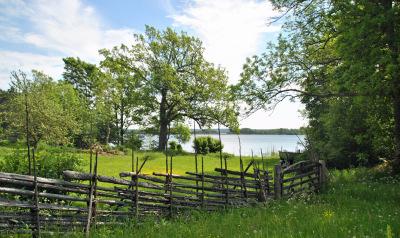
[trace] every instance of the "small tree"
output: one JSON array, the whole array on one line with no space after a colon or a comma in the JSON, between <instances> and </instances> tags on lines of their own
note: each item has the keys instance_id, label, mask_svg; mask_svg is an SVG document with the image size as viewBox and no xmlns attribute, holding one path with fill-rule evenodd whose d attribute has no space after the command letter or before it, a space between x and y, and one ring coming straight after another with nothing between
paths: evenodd
<instances>
[{"instance_id":1,"label":"small tree","mask_svg":"<svg viewBox=\"0 0 400 238\"><path fill-rule=\"evenodd\" d=\"M61 82L56 82L48 76L38 71L32 71L32 76L31 80L23 71L12 72L12 78L11 87L14 94L8 105L9 112L7 120L10 125L10 130L17 132L20 136L25 135L27 142L27 147L32 146L36 148L39 142L43 140L51 144L69 144L72 136L80 131L77 121L77 115L81 108L82 103L76 92L71 86Z\"/></svg>"}]
</instances>

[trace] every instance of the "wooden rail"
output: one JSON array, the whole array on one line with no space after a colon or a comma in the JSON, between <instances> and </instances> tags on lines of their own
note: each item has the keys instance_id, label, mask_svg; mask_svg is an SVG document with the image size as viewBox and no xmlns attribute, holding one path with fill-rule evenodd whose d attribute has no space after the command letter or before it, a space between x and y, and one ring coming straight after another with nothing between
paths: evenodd
<instances>
[{"instance_id":1,"label":"wooden rail","mask_svg":"<svg viewBox=\"0 0 400 238\"><path fill-rule=\"evenodd\" d=\"M136 172L120 172L120 178L97 175L97 158L94 166L93 173L85 173L73 171L63 171L64 179L53 179L17 174L0 172L0 233L31 233L39 236L41 232L52 231L69 231L69 228L88 232L92 226L97 226L123 223L125 219L130 219L149 214L158 214L171 216L189 209L202 209L210 211L252 203L269 201L267 199L291 196L299 193L318 191L326 180L326 169L323 162L301 162L285 168L279 165L275 166L273 177L268 170L259 168L257 164L253 162L245 167L241 164L241 171L236 171L219 168L214 169L218 174L205 174L204 169L204 161L201 159L201 168L194 172L187 172L183 175L173 174L173 161L170 157L169 168L165 173L141 174L137 161Z\"/></svg>"}]
</instances>

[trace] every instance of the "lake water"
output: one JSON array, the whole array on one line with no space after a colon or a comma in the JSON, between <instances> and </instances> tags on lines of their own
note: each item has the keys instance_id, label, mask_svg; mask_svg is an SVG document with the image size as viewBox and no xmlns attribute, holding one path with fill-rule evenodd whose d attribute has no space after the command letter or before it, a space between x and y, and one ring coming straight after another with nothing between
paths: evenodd
<instances>
[{"instance_id":1,"label":"lake water","mask_svg":"<svg viewBox=\"0 0 400 238\"><path fill-rule=\"evenodd\" d=\"M304 135L297 136L295 135L240 135L242 155L251 155L251 150L253 150L254 154L260 155L260 149L262 149L264 153L269 154L272 152L276 152L280 150L289 151L296 151L304 149L299 140L300 139L304 143ZM237 135L229 134L222 134L221 137L222 143L224 146L223 151L229 153L237 155L239 154L239 143ZM182 146L185 151L194 152L193 147L193 142L194 136L192 135L190 141L182 145ZM214 134L206 135L198 134L197 137L202 136L210 136L218 139L218 135ZM171 137L171 138L173 141L173 137Z\"/></svg>"}]
</instances>

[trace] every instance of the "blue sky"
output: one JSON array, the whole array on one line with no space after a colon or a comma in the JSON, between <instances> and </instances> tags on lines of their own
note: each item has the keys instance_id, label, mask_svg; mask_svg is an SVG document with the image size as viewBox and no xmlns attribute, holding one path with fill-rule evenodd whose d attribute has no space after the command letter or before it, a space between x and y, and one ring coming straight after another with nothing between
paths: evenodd
<instances>
[{"instance_id":1,"label":"blue sky","mask_svg":"<svg viewBox=\"0 0 400 238\"><path fill-rule=\"evenodd\" d=\"M200 38L203 42L205 49L205 57L210 61L227 69L231 83L237 82L243 63L247 57L263 52L267 42L275 39L281 30L279 24L267 26L268 19L279 14L273 10L268 1L246 0L114 0L0 0L0 88L8 88L10 71L20 69L27 71L34 69L41 70L56 79L61 78L63 67L62 58L68 56L78 57L93 63L98 63L101 59L97 51L102 48L109 48L122 43L129 44L133 39L132 34L143 32L145 24L161 29L169 27L185 31ZM297 103L283 102L272 112L258 112L250 117L241 121L241 127L260 128L273 128L286 127L295 128L306 124L299 112L303 105Z\"/></svg>"}]
</instances>

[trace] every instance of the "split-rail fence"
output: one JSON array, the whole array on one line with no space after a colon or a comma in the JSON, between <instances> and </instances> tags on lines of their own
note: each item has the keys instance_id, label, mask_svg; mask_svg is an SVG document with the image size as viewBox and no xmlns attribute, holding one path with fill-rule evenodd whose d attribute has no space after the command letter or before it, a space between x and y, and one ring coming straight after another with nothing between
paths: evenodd
<instances>
[{"instance_id":1,"label":"split-rail fence","mask_svg":"<svg viewBox=\"0 0 400 238\"><path fill-rule=\"evenodd\" d=\"M324 162L303 161L287 167L276 165L273 171L261 168L253 161L245 167L241 164L240 172L223 168L216 168L213 173L204 173L203 158L198 169L196 162L196 171L178 175L173 173L173 158L167 161L167 169L165 173L155 172L151 174L141 173L137 162L135 172L121 172L119 178L97 174L97 162L92 173L85 173L74 171L64 171L62 179L54 179L18 174L0 172L0 234L21 233L30 233L36 237L45 232L64 232L74 230L85 231L88 236L91 227L95 226L123 224L128 219L137 219L145 215L158 214L169 216L192 209L198 209L210 211L251 204L292 196L298 193L319 191L326 179Z\"/></svg>"}]
</instances>

